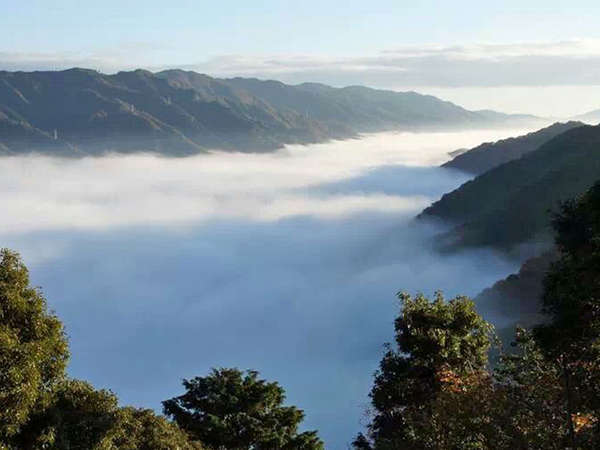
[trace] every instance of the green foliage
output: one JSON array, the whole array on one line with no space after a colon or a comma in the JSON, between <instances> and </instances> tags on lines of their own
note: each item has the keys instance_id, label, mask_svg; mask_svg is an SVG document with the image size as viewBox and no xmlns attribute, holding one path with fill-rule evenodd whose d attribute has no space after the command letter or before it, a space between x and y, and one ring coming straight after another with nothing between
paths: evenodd
<instances>
[{"instance_id":1,"label":"green foliage","mask_svg":"<svg viewBox=\"0 0 600 450\"><path fill-rule=\"evenodd\" d=\"M572 386L570 391L563 367L545 354L529 332L518 329L515 352L502 354L499 364L492 373L487 366L487 352L490 347L491 326L475 313L473 303L463 296L445 303L439 294L432 303L421 295L413 299L402 294L403 310L396 322L398 351L390 349L381 362L371 394L374 412L368 436L359 435L353 443L355 450L425 449L482 450L521 448L530 449L598 448L597 415L582 407L585 403L577 400L585 390ZM584 385L573 373L570 379L573 384ZM596 383L600 380L591 378L587 381Z\"/></svg>"},{"instance_id":2,"label":"green foliage","mask_svg":"<svg viewBox=\"0 0 600 450\"><path fill-rule=\"evenodd\" d=\"M559 212L554 216L553 225L557 233L556 240L559 258L550 268L544 281L543 308L550 321L535 328L535 336L548 360L560 369L560 379L564 394L567 413L567 423L572 447L586 442L594 442L600 446L600 431L585 437L576 432L577 421L582 417L592 418L597 423L600 418L600 183L597 183L586 193L579 198L563 203Z\"/></svg>"},{"instance_id":3,"label":"green foliage","mask_svg":"<svg viewBox=\"0 0 600 450\"><path fill-rule=\"evenodd\" d=\"M52 314L48 313L45 300L39 290L30 287L28 272L18 254L5 249L0 252L0 449L53 449L60 450L75 449L98 450L129 449L156 450L187 449L202 449L201 444L190 441L185 433L174 424L148 410L130 408L119 408L116 396L107 390L96 390L84 381L65 379L64 372L68 357L68 346L61 322Z\"/></svg>"},{"instance_id":4,"label":"green foliage","mask_svg":"<svg viewBox=\"0 0 600 450\"><path fill-rule=\"evenodd\" d=\"M268 382L258 378L258 373L254 371L242 372L236 369L215 369L207 376L183 381L186 392L182 395L163 402L165 414L174 419L178 425L196 439L213 448L233 450L251 449L256 450L279 449L322 449L323 445L314 432L297 433L298 426L304 417L303 412L292 406L288 407L281 406L285 399L284 390L275 382Z\"/></svg>"},{"instance_id":5,"label":"green foliage","mask_svg":"<svg viewBox=\"0 0 600 450\"><path fill-rule=\"evenodd\" d=\"M551 317L551 323L537 328L537 338L546 350L555 356L562 355L571 358L598 358L600 349L600 182L579 199L565 202L554 218L553 225L557 232L556 243L560 257L551 267L545 278L543 299L544 311Z\"/></svg>"},{"instance_id":6,"label":"green foliage","mask_svg":"<svg viewBox=\"0 0 600 450\"><path fill-rule=\"evenodd\" d=\"M64 372L68 357L68 346L61 322L47 311L45 300L37 289L30 287L28 273L18 254L3 249L0 253L0 382L0 450L33 449L139 450L206 449L202 440L217 449L288 450L321 450L324 446L314 431L298 433L298 427L304 416L303 412L292 406L282 406L285 399L284 390L276 383L258 379L258 372L250 371L245 374L235 369L214 370L208 377L184 381L187 393L164 402L165 412L174 418L181 426L154 414L151 410L128 407L120 408L116 396L108 390L97 390L87 382L65 378Z\"/></svg>"},{"instance_id":7,"label":"green foliage","mask_svg":"<svg viewBox=\"0 0 600 450\"><path fill-rule=\"evenodd\" d=\"M399 297L402 304L402 314L395 321L396 342L401 353L409 354L412 365L435 368L446 366L459 371L480 369L486 366L491 334L493 327L482 319L476 311L473 301L466 297L458 297L446 302L441 293L437 293L432 303L421 294L412 299L408 294L400 293Z\"/></svg>"},{"instance_id":8,"label":"green foliage","mask_svg":"<svg viewBox=\"0 0 600 450\"><path fill-rule=\"evenodd\" d=\"M102 390L96 390L89 384L83 381L75 380L65 380L54 390L51 403L45 408L30 417L29 421L23 429L17 439L18 447L26 449L42 448L57 449L85 448L90 449L105 449L109 448L110 439L117 420L118 401L115 395L108 391Z\"/></svg>"},{"instance_id":9,"label":"green foliage","mask_svg":"<svg viewBox=\"0 0 600 450\"><path fill-rule=\"evenodd\" d=\"M476 313L473 302L465 297L457 297L447 302L439 292L432 302L420 294L413 298L406 294L399 294L402 310L395 323L397 349L389 348L381 363L370 395L375 414L369 427L369 435L375 449L418 448L428 448L426 442L439 442L444 427L435 426L436 404L443 392L463 389L462 379L481 379L487 364L487 354L490 347L493 328ZM354 443L355 448L367 448L368 441L360 435Z\"/></svg>"},{"instance_id":10,"label":"green foliage","mask_svg":"<svg viewBox=\"0 0 600 450\"><path fill-rule=\"evenodd\" d=\"M203 438L216 449L322 450L323 444L314 432L298 433L298 426L304 417L303 412L294 407L281 406L286 396L278 384L259 379L257 371L244 373L234 369L214 370L210 376L183 382L189 392L163 403L166 410L183 428L147 409L119 408L117 397L110 391L96 389L84 381L65 379L64 372L68 357L68 347L61 323L55 316L47 312L46 303L40 292L29 285L28 271L17 254L3 249L0 253L0 384L0 449L109 450L117 449L132 450L199 450L208 448L198 440Z\"/></svg>"},{"instance_id":11,"label":"green foliage","mask_svg":"<svg viewBox=\"0 0 600 450\"><path fill-rule=\"evenodd\" d=\"M111 448L117 448L123 450L201 450L205 448L200 443L191 441L185 432L180 429L177 425L160 416L156 415L152 410L129 407L119 409L117 416L117 426L111 441Z\"/></svg>"},{"instance_id":12,"label":"green foliage","mask_svg":"<svg viewBox=\"0 0 600 450\"><path fill-rule=\"evenodd\" d=\"M493 449L497 448L596 449L600 444L600 182L580 198L564 203L552 221L556 234L557 256L553 257L543 284L543 312L547 314L547 321L535 328L533 333L518 328L516 338L516 351L502 354L498 365L492 373L485 368L485 333L467 333L469 345L459 345L466 330L460 326L440 326L435 323L450 324L449 317L466 317L458 323L478 323L466 306L451 312L435 301L431 303L422 298L405 302L403 313L396 322L398 352L390 350L383 360L372 391L373 405L377 413L370 428L371 442L360 436L355 442L355 448L405 449ZM502 295L524 284L512 280L503 283L495 289ZM532 280L540 280L537 267ZM482 351L453 350L460 347ZM519 278L528 276L523 270ZM456 314L464 310L471 314Z\"/></svg>"},{"instance_id":13,"label":"green foliage","mask_svg":"<svg viewBox=\"0 0 600 450\"><path fill-rule=\"evenodd\" d=\"M94 389L90 384L77 380L66 380L55 390L51 404L42 411L31 416L29 420L15 440L15 447L21 449L35 449L42 448L59 450L70 449L110 450L116 449L138 450L201 449L200 444L192 443L184 432L175 425L164 418L156 415L151 410L128 407L119 408L116 396L110 391Z\"/></svg>"},{"instance_id":14,"label":"green foliage","mask_svg":"<svg viewBox=\"0 0 600 450\"><path fill-rule=\"evenodd\" d=\"M0 368L0 443L5 442L18 431L21 426L35 409L43 406L54 384L62 378L68 357L68 346L61 322L52 314L47 311L46 302L40 291L30 286L28 272L19 255L4 248L0 253Z\"/></svg>"},{"instance_id":15,"label":"green foliage","mask_svg":"<svg viewBox=\"0 0 600 450\"><path fill-rule=\"evenodd\" d=\"M494 396L494 411L493 419L496 438L500 448L531 448L560 449L568 447L568 413L565 403L560 368L547 359L530 332L520 328L516 332L515 352L503 353L494 373L496 385Z\"/></svg>"}]
</instances>

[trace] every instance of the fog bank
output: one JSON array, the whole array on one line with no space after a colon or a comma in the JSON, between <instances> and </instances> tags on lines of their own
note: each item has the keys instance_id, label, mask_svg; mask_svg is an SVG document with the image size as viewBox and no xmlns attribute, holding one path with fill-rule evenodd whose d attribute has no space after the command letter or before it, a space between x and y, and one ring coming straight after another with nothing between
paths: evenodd
<instances>
[{"instance_id":1,"label":"fog bank","mask_svg":"<svg viewBox=\"0 0 600 450\"><path fill-rule=\"evenodd\" d=\"M382 344L392 338L394 318L398 311L394 294L400 290L473 295L517 268L517 264L485 250L442 256L432 250L435 229L428 225L415 226L411 218L433 200L467 180L466 175L437 167L452 150L522 133L511 129L473 132L377 134L362 139L307 146L294 146L273 154L217 154L175 160L143 155L67 160L38 157L0 158L0 200L5 208L0 230L1 244L21 251L32 272L33 283L42 286L50 304L65 322L72 347L70 374L114 390L124 403L160 409L160 401L180 393L180 378L206 374L211 366L235 366L256 369L266 378L278 380L288 392L288 401L306 410L306 428L317 428L330 449L343 449L359 430L373 373L382 354Z\"/></svg>"}]
</instances>

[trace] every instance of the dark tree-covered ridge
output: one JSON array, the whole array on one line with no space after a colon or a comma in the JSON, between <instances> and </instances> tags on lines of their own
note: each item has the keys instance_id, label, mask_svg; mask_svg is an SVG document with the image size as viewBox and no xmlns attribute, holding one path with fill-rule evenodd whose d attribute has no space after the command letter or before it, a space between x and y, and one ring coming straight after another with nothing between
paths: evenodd
<instances>
[{"instance_id":1,"label":"dark tree-covered ridge","mask_svg":"<svg viewBox=\"0 0 600 450\"><path fill-rule=\"evenodd\" d=\"M452 168L476 175L479 175L502 164L519 158L537 149L542 145L554 137L572 128L583 126L585 123L574 121L563 123L558 122L534 132L529 133L522 136L508 138L493 142L483 143L476 147L460 153L450 161L441 167Z\"/></svg>"},{"instance_id":2,"label":"dark tree-covered ridge","mask_svg":"<svg viewBox=\"0 0 600 450\"><path fill-rule=\"evenodd\" d=\"M567 131L555 137L536 150L486 172L449 193L423 211L419 217L443 222L452 228L440 238L440 245L448 250L474 246L487 246L508 250L525 243L533 243L546 248L551 247L552 235L549 212L558 208L561 202L582 194L600 178L600 126L581 126Z\"/></svg>"}]
</instances>

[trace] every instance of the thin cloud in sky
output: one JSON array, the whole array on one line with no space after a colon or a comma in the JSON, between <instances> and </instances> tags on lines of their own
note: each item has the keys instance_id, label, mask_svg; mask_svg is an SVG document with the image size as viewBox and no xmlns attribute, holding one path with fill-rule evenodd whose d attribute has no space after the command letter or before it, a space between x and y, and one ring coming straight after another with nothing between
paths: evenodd
<instances>
[{"instance_id":1,"label":"thin cloud in sky","mask_svg":"<svg viewBox=\"0 0 600 450\"><path fill-rule=\"evenodd\" d=\"M600 39L572 39L570 40L504 43L484 43L445 45L431 44L398 46L378 53L349 56L314 54L221 54L196 62L179 64L170 59L175 50L166 43L156 45L144 41L122 45L117 48L101 47L79 52L30 52L0 51L0 68L7 70L59 70L74 67L92 68L106 73L143 68L154 71L172 68L191 70L218 77L252 77L278 80L288 83L318 82L336 86L361 85L400 91L413 90L422 93L436 95L470 109L491 109L514 113L527 113L547 117L568 118L600 107Z\"/></svg>"},{"instance_id":2,"label":"thin cloud in sky","mask_svg":"<svg viewBox=\"0 0 600 450\"><path fill-rule=\"evenodd\" d=\"M366 84L381 87L427 87L503 86L588 85L597 85L600 73L600 40L571 40L556 42L502 44L483 44L444 46L438 45L404 46L371 56L334 57L301 55L258 56L238 55L226 55L216 56L204 62L187 66L191 69L221 76L255 76L261 78L277 78L288 82L319 81L335 85Z\"/></svg>"},{"instance_id":3,"label":"thin cloud in sky","mask_svg":"<svg viewBox=\"0 0 600 450\"><path fill-rule=\"evenodd\" d=\"M537 55L556 56L595 56L600 55L600 40L594 39L574 39L554 42L493 43L483 43L468 45L440 45L404 46L391 50L384 51L383 53L399 56L425 56L438 55L449 56L459 59L500 59L508 57Z\"/></svg>"},{"instance_id":4,"label":"thin cloud in sky","mask_svg":"<svg viewBox=\"0 0 600 450\"><path fill-rule=\"evenodd\" d=\"M10 70L52 69L79 66L96 68L108 72L142 67L152 70L175 67L180 67L222 77L246 76L277 79L293 83L316 81L337 85L362 84L380 87L401 88L428 87L584 85L596 85L600 77L600 39L573 39L553 42L485 43L462 45L437 45L433 44L402 46L371 55L343 56L283 54L271 55L223 54L195 63L181 65L169 63L158 64L156 54L163 53L165 49L142 43L122 46L117 49L101 49L87 52L39 53L0 52L0 66Z\"/></svg>"}]
</instances>

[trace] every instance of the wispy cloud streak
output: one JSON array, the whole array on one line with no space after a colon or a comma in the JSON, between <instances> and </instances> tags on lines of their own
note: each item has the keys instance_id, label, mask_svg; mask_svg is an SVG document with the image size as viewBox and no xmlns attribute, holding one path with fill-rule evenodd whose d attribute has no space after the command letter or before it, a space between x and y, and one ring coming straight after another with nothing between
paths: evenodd
<instances>
[{"instance_id":1,"label":"wispy cloud streak","mask_svg":"<svg viewBox=\"0 0 600 450\"><path fill-rule=\"evenodd\" d=\"M223 77L246 76L277 79L292 83L318 81L335 85L364 84L380 87L400 88L439 87L496 86L597 85L600 78L600 40L588 39L575 39L553 42L489 43L462 45L417 45L396 47L373 55L358 55L345 57L312 54L306 55L285 54L273 55L217 55L206 60L184 65L156 64L156 52L164 52L162 48L157 49L148 44L139 44L82 53L64 53L48 54L36 53L0 52L0 66L9 70L20 69L24 70L66 68L74 66L86 66L109 72L140 67L156 70L174 67L181 67Z\"/></svg>"}]
</instances>

